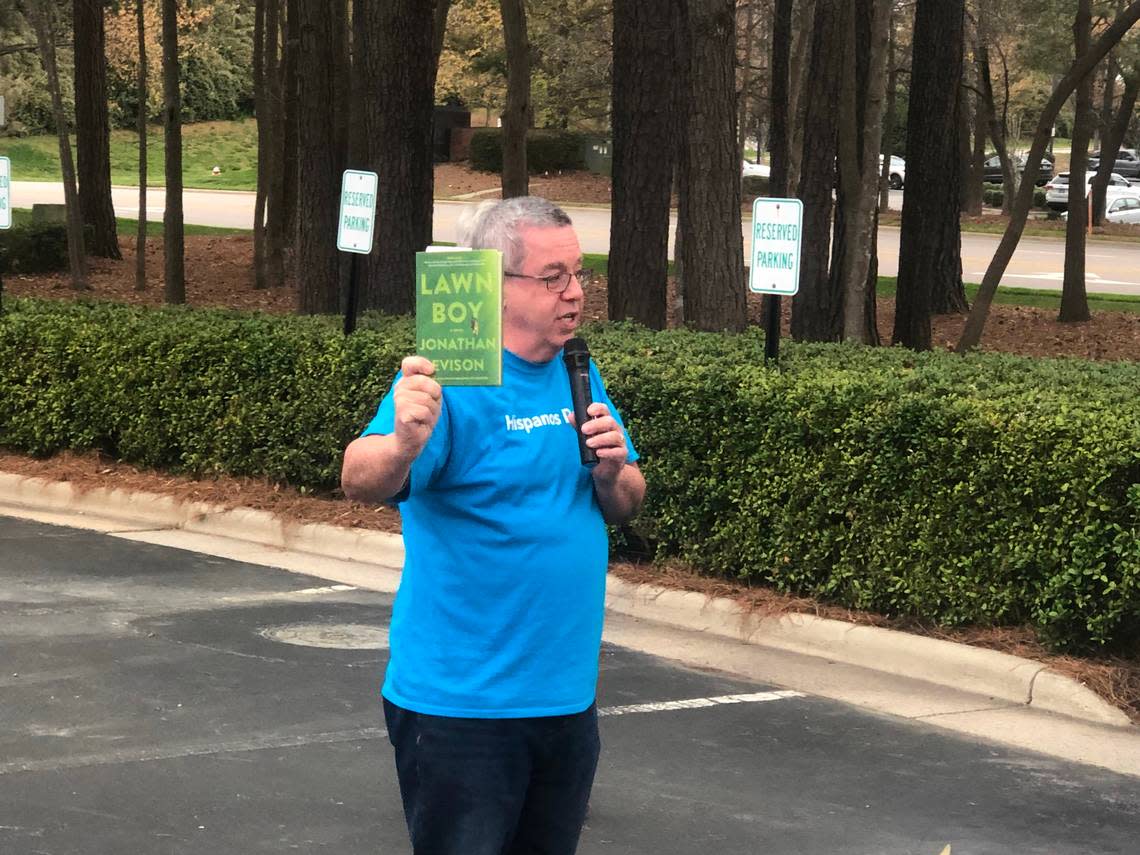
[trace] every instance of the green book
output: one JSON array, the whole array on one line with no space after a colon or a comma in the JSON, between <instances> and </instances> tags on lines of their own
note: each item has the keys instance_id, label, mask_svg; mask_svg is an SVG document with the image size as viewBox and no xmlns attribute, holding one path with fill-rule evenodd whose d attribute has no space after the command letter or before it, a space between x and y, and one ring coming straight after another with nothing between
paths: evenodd
<instances>
[{"instance_id":1,"label":"green book","mask_svg":"<svg viewBox=\"0 0 1140 855\"><path fill-rule=\"evenodd\" d=\"M416 256L416 353L434 362L437 382L446 386L496 386L502 383L502 253L496 250L449 250L420 252Z\"/></svg>"}]
</instances>

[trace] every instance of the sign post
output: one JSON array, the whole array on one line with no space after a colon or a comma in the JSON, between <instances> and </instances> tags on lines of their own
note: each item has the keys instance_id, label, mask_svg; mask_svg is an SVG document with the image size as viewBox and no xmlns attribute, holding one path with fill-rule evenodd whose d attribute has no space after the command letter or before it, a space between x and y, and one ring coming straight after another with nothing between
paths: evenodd
<instances>
[{"instance_id":1,"label":"sign post","mask_svg":"<svg viewBox=\"0 0 1140 855\"><path fill-rule=\"evenodd\" d=\"M0 155L0 230L10 229L12 225L12 213L10 193L11 175L10 159ZM6 268L7 258L7 251L0 247L0 313L3 309L3 274Z\"/></svg>"},{"instance_id":2,"label":"sign post","mask_svg":"<svg viewBox=\"0 0 1140 855\"><path fill-rule=\"evenodd\" d=\"M354 170L345 170L343 174L338 224L337 247L340 251L352 253L349 280L349 288L343 333L349 335L355 330L358 298L357 271L357 256L370 254L373 245L378 177L376 172Z\"/></svg>"},{"instance_id":3,"label":"sign post","mask_svg":"<svg viewBox=\"0 0 1140 855\"><path fill-rule=\"evenodd\" d=\"M803 205L799 199L769 198L757 197L753 207L753 226L750 262L749 288L751 292L770 295L766 334L765 359L778 361L780 329L780 297L794 296L799 290Z\"/></svg>"}]
</instances>

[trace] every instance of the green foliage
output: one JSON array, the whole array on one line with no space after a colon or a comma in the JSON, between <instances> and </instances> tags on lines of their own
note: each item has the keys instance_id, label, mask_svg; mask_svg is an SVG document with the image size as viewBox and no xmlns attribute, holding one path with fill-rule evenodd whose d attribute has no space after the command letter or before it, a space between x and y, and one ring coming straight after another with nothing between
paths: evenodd
<instances>
[{"instance_id":1,"label":"green foliage","mask_svg":"<svg viewBox=\"0 0 1140 855\"><path fill-rule=\"evenodd\" d=\"M983 187L983 202L987 207L1002 208L1004 197L1004 193L1002 185L998 184L985 184ZM1046 209L1046 190L1043 188L1035 188L1033 198L1033 208Z\"/></svg>"},{"instance_id":2,"label":"green foliage","mask_svg":"<svg viewBox=\"0 0 1140 855\"><path fill-rule=\"evenodd\" d=\"M756 175L742 176L742 194L746 197L767 197L770 193L770 178Z\"/></svg>"},{"instance_id":3,"label":"green foliage","mask_svg":"<svg viewBox=\"0 0 1140 855\"><path fill-rule=\"evenodd\" d=\"M4 258L4 271L8 273L26 274L54 272L67 269L69 264L66 229L65 225L57 223L28 223L15 223L11 229L0 231L0 253Z\"/></svg>"},{"instance_id":4,"label":"green foliage","mask_svg":"<svg viewBox=\"0 0 1140 855\"><path fill-rule=\"evenodd\" d=\"M373 320L370 328L346 339L328 319L276 318L225 312L178 309L155 311L104 303L66 304L17 301L0 320L0 444L42 456L64 448L97 449L143 465L202 474L221 472L264 477L319 489L337 484L342 447L363 425L413 342L407 321Z\"/></svg>"},{"instance_id":5,"label":"green foliage","mask_svg":"<svg viewBox=\"0 0 1140 855\"><path fill-rule=\"evenodd\" d=\"M1140 366L980 355L964 359L948 354L821 344L785 344L781 371L764 367L759 331L733 336L674 331L654 333L625 324L586 329L591 348L632 432L649 486L647 505L630 536L660 556L679 556L711 574L748 580L858 608L948 624L1034 624L1047 641L1062 649L1136 649L1140 635ZM188 472L261 476L324 490L336 485L341 450L368 419L413 340L410 320L369 316L366 328L346 340L334 319L275 318L214 311L152 310L104 304L64 304L19 300L0 319L0 445L37 454L94 447L134 463Z\"/></svg>"},{"instance_id":6,"label":"green foliage","mask_svg":"<svg viewBox=\"0 0 1140 855\"><path fill-rule=\"evenodd\" d=\"M584 169L583 147L586 137L577 133L565 131L533 130L527 133L527 153L528 171L533 174ZM470 161L473 168L478 170L498 173L502 171L502 130L497 128L484 128L473 131L470 147Z\"/></svg>"}]
</instances>

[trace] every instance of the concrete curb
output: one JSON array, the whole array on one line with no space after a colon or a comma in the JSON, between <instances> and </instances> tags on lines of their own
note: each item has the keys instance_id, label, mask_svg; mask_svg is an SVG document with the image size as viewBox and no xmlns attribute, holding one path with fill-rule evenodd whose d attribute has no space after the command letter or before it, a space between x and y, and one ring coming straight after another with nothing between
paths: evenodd
<instances>
[{"instance_id":1,"label":"concrete curb","mask_svg":"<svg viewBox=\"0 0 1140 855\"><path fill-rule=\"evenodd\" d=\"M1034 661L957 643L801 614L766 615L746 611L733 600L645 584L635 585L610 575L607 582L606 608L625 615L752 644L812 656L941 685L1086 721L1119 727L1132 727L1129 717L1083 685ZM71 484L0 472L0 507L76 514L135 526L168 527L321 556L399 569L403 562L403 545L399 535L320 524L290 524L270 513L242 508L231 510L199 502L180 502L163 495L98 488L81 492Z\"/></svg>"}]
</instances>

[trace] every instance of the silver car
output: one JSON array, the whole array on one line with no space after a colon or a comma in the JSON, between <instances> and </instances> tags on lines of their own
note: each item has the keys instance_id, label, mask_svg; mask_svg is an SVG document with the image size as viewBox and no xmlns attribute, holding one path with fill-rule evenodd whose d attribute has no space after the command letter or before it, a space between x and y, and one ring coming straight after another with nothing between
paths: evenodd
<instances>
[{"instance_id":1,"label":"silver car","mask_svg":"<svg viewBox=\"0 0 1140 855\"><path fill-rule=\"evenodd\" d=\"M1068 207L1069 172L1063 172L1058 174L1049 182L1045 186L1047 207L1058 212L1066 211ZM1127 188L1131 187L1129 180L1116 173L1110 173L1109 185L1106 189L1106 198L1111 199L1128 192ZM1096 172L1089 172L1086 176L1086 190L1084 195L1088 196L1088 191Z\"/></svg>"}]
</instances>

